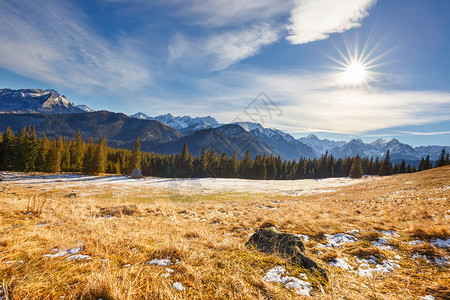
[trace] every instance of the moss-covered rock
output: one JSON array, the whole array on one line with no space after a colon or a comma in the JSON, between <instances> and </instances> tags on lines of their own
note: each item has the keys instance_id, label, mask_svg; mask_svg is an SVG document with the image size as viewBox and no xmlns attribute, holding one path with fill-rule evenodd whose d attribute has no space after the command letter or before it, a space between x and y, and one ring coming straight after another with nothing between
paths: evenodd
<instances>
[{"instance_id":1,"label":"moss-covered rock","mask_svg":"<svg viewBox=\"0 0 450 300\"><path fill-rule=\"evenodd\" d=\"M316 271L322 275L325 280L327 280L327 276L325 271L317 265L314 261L307 257L302 253L305 249L305 248L301 240L297 235L290 233L285 233L280 231L275 227L267 227L265 228L261 228L254 233L246 243L247 246L252 246L262 252L269 253L273 253L294 263L301 265L302 267L311 271Z\"/></svg>"}]
</instances>

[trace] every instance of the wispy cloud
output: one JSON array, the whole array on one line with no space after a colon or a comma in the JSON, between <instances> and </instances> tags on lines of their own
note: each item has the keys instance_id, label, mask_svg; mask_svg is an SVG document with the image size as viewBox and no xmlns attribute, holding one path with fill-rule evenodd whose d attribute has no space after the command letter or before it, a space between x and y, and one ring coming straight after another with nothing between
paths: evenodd
<instances>
[{"instance_id":1,"label":"wispy cloud","mask_svg":"<svg viewBox=\"0 0 450 300\"><path fill-rule=\"evenodd\" d=\"M150 68L146 67L147 62L143 55L133 47L133 41L125 37L118 37L117 41L111 42L106 40L96 33L94 29L88 25L89 21L77 8L67 2L47 0L37 1L15 0L17 1L2 1L0 13L0 67L7 69L22 75L57 85L78 89L93 89L104 88L112 91L124 88L140 87L151 82L151 75Z\"/></svg>"},{"instance_id":2,"label":"wispy cloud","mask_svg":"<svg viewBox=\"0 0 450 300\"><path fill-rule=\"evenodd\" d=\"M188 65L210 71L222 70L242 60L258 53L263 46L268 45L272 43L280 38L280 28L274 28L268 24L261 24L242 29L223 32L202 38L189 38L181 34L177 34L168 49L169 53L169 63L172 64L176 63L180 65L180 61L184 61L184 65Z\"/></svg>"},{"instance_id":3,"label":"wispy cloud","mask_svg":"<svg viewBox=\"0 0 450 300\"><path fill-rule=\"evenodd\" d=\"M412 135L429 136L439 135L443 135L450 134L450 131L444 131L428 132L424 132L406 131L399 131L399 133L402 133Z\"/></svg>"},{"instance_id":4,"label":"wispy cloud","mask_svg":"<svg viewBox=\"0 0 450 300\"><path fill-rule=\"evenodd\" d=\"M172 2L181 3L181 9L175 14L184 16L193 23L208 27L239 26L245 24L252 24L271 21L278 17L287 15L294 6L293 0L265 0L253 1L231 0L226 1L222 0L198 0L186 1L172 0Z\"/></svg>"},{"instance_id":5,"label":"wispy cloud","mask_svg":"<svg viewBox=\"0 0 450 300\"><path fill-rule=\"evenodd\" d=\"M321 40L328 38L331 33L340 33L361 25L361 21L368 15L370 9L376 2L376 0L335 0L331 1L325 0L296 0L296 6L291 12L288 40L293 44L302 44L314 41Z\"/></svg>"}]
</instances>

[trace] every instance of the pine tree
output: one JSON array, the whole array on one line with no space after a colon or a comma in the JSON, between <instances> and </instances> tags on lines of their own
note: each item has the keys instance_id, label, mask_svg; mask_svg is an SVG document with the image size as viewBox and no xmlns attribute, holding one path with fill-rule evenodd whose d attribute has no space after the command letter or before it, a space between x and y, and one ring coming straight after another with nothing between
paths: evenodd
<instances>
[{"instance_id":1,"label":"pine tree","mask_svg":"<svg viewBox=\"0 0 450 300\"><path fill-rule=\"evenodd\" d=\"M94 163L94 173L97 174L103 173L106 171L107 161L107 146L105 138L101 138L98 144L96 145L93 163Z\"/></svg>"},{"instance_id":2,"label":"pine tree","mask_svg":"<svg viewBox=\"0 0 450 300\"><path fill-rule=\"evenodd\" d=\"M424 170L427 170L432 168L432 164L430 158L430 157L428 154L425 160L424 166Z\"/></svg>"},{"instance_id":3,"label":"pine tree","mask_svg":"<svg viewBox=\"0 0 450 300\"><path fill-rule=\"evenodd\" d=\"M405 160L402 160L399 168L399 173L406 173L406 164Z\"/></svg>"},{"instance_id":4,"label":"pine tree","mask_svg":"<svg viewBox=\"0 0 450 300\"><path fill-rule=\"evenodd\" d=\"M16 151L15 146L16 142L15 141L16 139L14 134L10 127L7 127L7 128L3 137L2 147L1 151L3 159L3 164L1 167L2 170L14 170L16 158Z\"/></svg>"},{"instance_id":5,"label":"pine tree","mask_svg":"<svg viewBox=\"0 0 450 300\"><path fill-rule=\"evenodd\" d=\"M81 172L83 169L83 163L85 151L85 144L82 138L80 130L78 130L76 137L72 146L71 163L72 167L75 172Z\"/></svg>"},{"instance_id":6,"label":"pine tree","mask_svg":"<svg viewBox=\"0 0 450 300\"><path fill-rule=\"evenodd\" d=\"M50 148L47 155L46 162L46 166L45 171L51 173L56 173L61 171L61 164L63 144L62 142L62 138L61 136L56 140L52 140L50 144Z\"/></svg>"},{"instance_id":7,"label":"pine tree","mask_svg":"<svg viewBox=\"0 0 450 300\"><path fill-rule=\"evenodd\" d=\"M393 168L392 163L390 160L390 152L388 149L386 153L385 159L382 163L380 169L380 174L378 175L385 176L392 175L393 173Z\"/></svg>"},{"instance_id":8,"label":"pine tree","mask_svg":"<svg viewBox=\"0 0 450 300\"><path fill-rule=\"evenodd\" d=\"M38 149L35 166L36 166L36 170L40 172L44 172L46 171L47 163L47 159L48 153L50 149L50 142L47 138L47 137L44 133L42 138L38 141Z\"/></svg>"},{"instance_id":9,"label":"pine tree","mask_svg":"<svg viewBox=\"0 0 450 300\"><path fill-rule=\"evenodd\" d=\"M361 159L358 154L356 156L353 161L349 174L349 177L354 178L362 178L363 174L363 170L361 162Z\"/></svg>"},{"instance_id":10,"label":"pine tree","mask_svg":"<svg viewBox=\"0 0 450 300\"><path fill-rule=\"evenodd\" d=\"M441 152L440 156L436 163L436 167L441 167L446 165L446 155L445 148L443 148Z\"/></svg>"},{"instance_id":11,"label":"pine tree","mask_svg":"<svg viewBox=\"0 0 450 300\"><path fill-rule=\"evenodd\" d=\"M84 173L91 174L95 174L95 167L94 163L95 147L93 142L93 138L91 137L87 146L87 148L84 156L83 165L83 169Z\"/></svg>"},{"instance_id":12,"label":"pine tree","mask_svg":"<svg viewBox=\"0 0 450 300\"><path fill-rule=\"evenodd\" d=\"M141 162L140 143L140 137L138 136L133 148L131 162L131 170L137 169L141 169Z\"/></svg>"},{"instance_id":13,"label":"pine tree","mask_svg":"<svg viewBox=\"0 0 450 300\"><path fill-rule=\"evenodd\" d=\"M189 152L187 143L185 142L184 142L181 154L178 158L177 169L178 167L178 176L176 177L181 177L186 178L191 177L193 174L193 161L192 157Z\"/></svg>"},{"instance_id":14,"label":"pine tree","mask_svg":"<svg viewBox=\"0 0 450 300\"><path fill-rule=\"evenodd\" d=\"M245 153L244 157L240 162L240 168L239 173L242 178L252 178L252 169L253 169L251 156L250 154L250 150L248 149Z\"/></svg>"}]
</instances>

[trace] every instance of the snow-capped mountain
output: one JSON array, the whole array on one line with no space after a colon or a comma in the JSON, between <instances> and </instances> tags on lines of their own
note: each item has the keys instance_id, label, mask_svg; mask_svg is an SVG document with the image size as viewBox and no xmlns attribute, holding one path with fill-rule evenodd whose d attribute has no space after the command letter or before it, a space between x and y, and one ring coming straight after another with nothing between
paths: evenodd
<instances>
[{"instance_id":1,"label":"snow-capped mountain","mask_svg":"<svg viewBox=\"0 0 450 300\"><path fill-rule=\"evenodd\" d=\"M145 120L149 120L154 119L141 112L139 112L137 113L128 117L132 118Z\"/></svg>"},{"instance_id":2,"label":"snow-capped mountain","mask_svg":"<svg viewBox=\"0 0 450 300\"><path fill-rule=\"evenodd\" d=\"M85 112L94 112L96 111L92 109L85 105L76 105L76 107L84 111Z\"/></svg>"},{"instance_id":3,"label":"snow-capped mountain","mask_svg":"<svg viewBox=\"0 0 450 300\"><path fill-rule=\"evenodd\" d=\"M213 128L217 127L221 125L214 118L209 116L203 117L195 117L193 118L189 116L174 116L169 113L165 115L161 115L156 117L151 117L141 112L129 116L133 118L148 120L156 120L181 132L184 133L192 132L197 130L209 128Z\"/></svg>"},{"instance_id":4,"label":"snow-capped mountain","mask_svg":"<svg viewBox=\"0 0 450 300\"><path fill-rule=\"evenodd\" d=\"M327 152L337 158L349 157L353 157L357 155L364 157L378 157L383 158L389 149L392 161L400 161L403 159L409 162L417 162L429 155L431 160L433 161L437 160L442 150L443 146L422 146L414 148L408 144L402 143L399 140L395 139L386 140L380 139L370 143L365 143L360 139L354 139L348 142L340 141L341 142L327 140L327 139L322 140L313 134L306 137L298 139L312 148L313 148L317 157ZM448 152L450 147L445 147Z\"/></svg>"},{"instance_id":5,"label":"snow-capped mountain","mask_svg":"<svg viewBox=\"0 0 450 300\"><path fill-rule=\"evenodd\" d=\"M343 141L336 141L325 139L322 140L313 134L311 134L305 137L301 138L297 140L309 146L314 149L316 156L320 156L326 152L326 151L330 152L333 148L340 147L344 146L347 142Z\"/></svg>"},{"instance_id":6,"label":"snow-capped mountain","mask_svg":"<svg viewBox=\"0 0 450 300\"><path fill-rule=\"evenodd\" d=\"M67 100L66 96L59 94L56 90L26 89L15 90L9 89L0 89L0 111L4 113L36 113L61 114L82 113L92 111L94 111L84 105L78 106Z\"/></svg>"},{"instance_id":7,"label":"snow-capped mountain","mask_svg":"<svg viewBox=\"0 0 450 300\"><path fill-rule=\"evenodd\" d=\"M249 122L235 122L232 124L236 124L240 126L246 130L247 131L251 131L257 129L264 129L264 128L261 124L257 123Z\"/></svg>"}]
</instances>

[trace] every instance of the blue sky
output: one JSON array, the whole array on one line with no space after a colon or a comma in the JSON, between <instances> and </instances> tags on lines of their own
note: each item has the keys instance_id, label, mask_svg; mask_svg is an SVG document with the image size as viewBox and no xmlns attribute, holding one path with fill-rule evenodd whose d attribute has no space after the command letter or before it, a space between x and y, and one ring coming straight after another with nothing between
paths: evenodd
<instances>
[{"instance_id":1,"label":"blue sky","mask_svg":"<svg viewBox=\"0 0 450 300\"><path fill-rule=\"evenodd\" d=\"M152 116L167 113L196 116L211 115L221 122L230 122L236 119L251 120L244 110L263 90L282 112L264 121L264 126L278 128L298 137L313 133L320 137L347 140L358 137L366 141L393 137L413 145L450 144L450 1L380 0L261 0L257 1L219 0L169 0L161 1L139 0L59 1L53 0L0 0L0 86L11 88L54 88L77 104L85 104L96 110L102 109L132 114L141 111ZM345 61L349 57L367 58L362 84L350 84L342 79L347 69Z\"/></svg>"}]
</instances>

